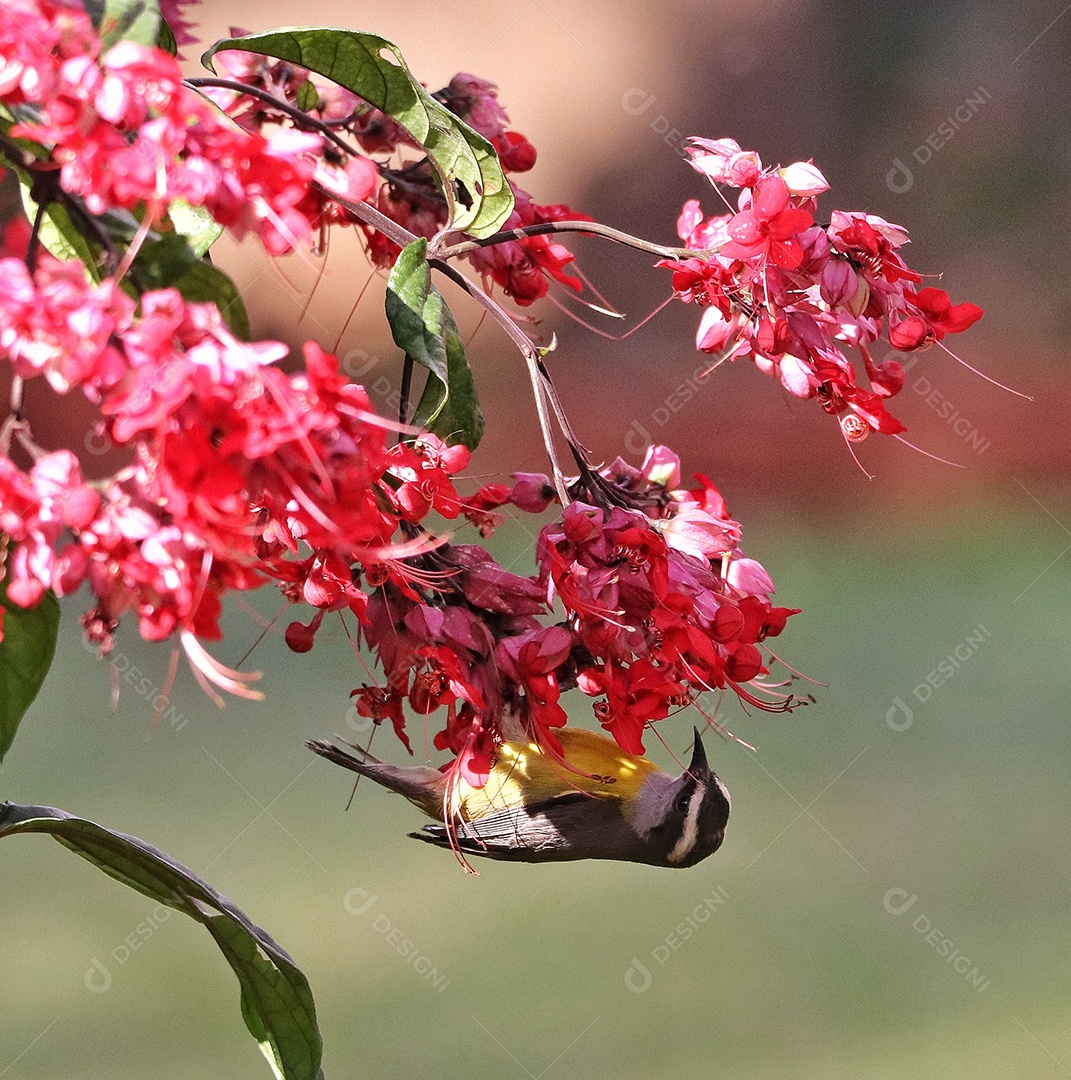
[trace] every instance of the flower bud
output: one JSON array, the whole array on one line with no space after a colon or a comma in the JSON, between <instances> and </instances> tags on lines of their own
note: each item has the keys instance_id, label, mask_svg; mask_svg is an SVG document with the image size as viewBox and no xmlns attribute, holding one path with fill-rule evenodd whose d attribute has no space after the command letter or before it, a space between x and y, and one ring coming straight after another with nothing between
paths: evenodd
<instances>
[{"instance_id":1,"label":"flower bud","mask_svg":"<svg viewBox=\"0 0 1071 1080\"><path fill-rule=\"evenodd\" d=\"M740 644L726 660L725 673L728 678L737 683L745 683L755 678L761 671L763 666L761 653L754 645L746 644Z\"/></svg>"},{"instance_id":2,"label":"flower bud","mask_svg":"<svg viewBox=\"0 0 1071 1080\"><path fill-rule=\"evenodd\" d=\"M530 513L542 513L556 496L555 490L549 478L545 474L519 473L512 474L515 483L508 500L523 511Z\"/></svg>"},{"instance_id":3,"label":"flower bud","mask_svg":"<svg viewBox=\"0 0 1071 1080\"><path fill-rule=\"evenodd\" d=\"M917 315L908 317L895 326L889 329L888 340L895 350L904 352L911 351L933 340L931 328L925 319Z\"/></svg>"},{"instance_id":4,"label":"flower bud","mask_svg":"<svg viewBox=\"0 0 1071 1080\"><path fill-rule=\"evenodd\" d=\"M796 162L780 171L780 175L793 195L809 197L816 196L829 189L829 185L821 171L811 162Z\"/></svg>"}]
</instances>

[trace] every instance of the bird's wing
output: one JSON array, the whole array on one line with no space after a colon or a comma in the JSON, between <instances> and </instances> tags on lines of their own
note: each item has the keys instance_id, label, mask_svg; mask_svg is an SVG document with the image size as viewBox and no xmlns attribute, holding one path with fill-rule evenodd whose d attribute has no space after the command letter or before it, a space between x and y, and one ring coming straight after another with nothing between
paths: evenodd
<instances>
[{"instance_id":1,"label":"bird's wing","mask_svg":"<svg viewBox=\"0 0 1071 1080\"><path fill-rule=\"evenodd\" d=\"M456 848L466 854L505 860L538 862L567 860L594 857L621 858L616 844L625 842L624 832L629 827L624 823L617 798L594 797L584 792L570 792L536 804L507 808L468 822L460 821L451 825L433 824L408 835L438 846Z\"/></svg>"}]
</instances>

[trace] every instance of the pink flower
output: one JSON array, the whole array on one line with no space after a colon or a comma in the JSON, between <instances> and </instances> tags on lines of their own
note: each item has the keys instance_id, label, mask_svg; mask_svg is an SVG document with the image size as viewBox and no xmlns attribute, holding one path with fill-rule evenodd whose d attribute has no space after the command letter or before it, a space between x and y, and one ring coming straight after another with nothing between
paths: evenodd
<instances>
[{"instance_id":1,"label":"pink flower","mask_svg":"<svg viewBox=\"0 0 1071 1080\"><path fill-rule=\"evenodd\" d=\"M755 187L750 206L739 213L729 223L728 230L731 240L720 252L723 257L744 259L769 258L775 265L788 269L797 268L803 262L803 251L796 236L812 224L813 216L806 211L789 205L791 196L788 186L780 177L770 176L759 181Z\"/></svg>"},{"instance_id":2,"label":"pink flower","mask_svg":"<svg viewBox=\"0 0 1071 1080\"><path fill-rule=\"evenodd\" d=\"M695 255L657 263L672 270L675 296L703 307L696 335L696 348L723 361L748 356L762 372L777 378L793 396L817 399L824 410L837 416L848 440L859 441L871 430L896 435L904 426L885 411L884 400L901 391L904 373L896 361L874 364L867 348L885 332L892 347L906 352L970 327L982 311L972 304L952 305L943 290L917 288L922 276L906 264L899 251L909 241L906 229L875 215L833 210L828 227L814 225L817 196L829 188L824 176L812 162L796 162L782 169L762 170L757 155L748 155L732 140L691 140L692 164L716 182L744 186L737 214L704 218L697 200L686 202L678 221L678 232ZM849 350L859 355L870 388L861 385Z\"/></svg>"},{"instance_id":3,"label":"pink flower","mask_svg":"<svg viewBox=\"0 0 1071 1080\"><path fill-rule=\"evenodd\" d=\"M943 338L946 334L963 332L983 316L983 310L975 304L963 302L953 306L947 293L939 288L927 287L905 297L905 310L918 312L908 316L898 324L890 328L889 337L890 343L900 351L909 351Z\"/></svg>"},{"instance_id":4,"label":"pink flower","mask_svg":"<svg viewBox=\"0 0 1071 1080\"><path fill-rule=\"evenodd\" d=\"M762 171L761 159L754 151L743 151L733 139L710 140L701 138L690 138L686 146L692 167L705 175L714 183L723 183L733 187L752 188L758 181Z\"/></svg>"},{"instance_id":5,"label":"pink flower","mask_svg":"<svg viewBox=\"0 0 1071 1080\"><path fill-rule=\"evenodd\" d=\"M492 142L504 135L508 116L499 103L495 84L476 76L459 72L439 96L447 106L480 134Z\"/></svg>"}]
</instances>

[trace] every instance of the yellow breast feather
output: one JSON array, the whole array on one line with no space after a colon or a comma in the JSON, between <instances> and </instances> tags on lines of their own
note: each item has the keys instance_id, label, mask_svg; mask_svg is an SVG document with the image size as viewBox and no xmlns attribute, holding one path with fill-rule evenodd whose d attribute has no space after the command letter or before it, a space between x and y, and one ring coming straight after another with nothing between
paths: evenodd
<instances>
[{"instance_id":1,"label":"yellow breast feather","mask_svg":"<svg viewBox=\"0 0 1071 1080\"><path fill-rule=\"evenodd\" d=\"M582 729L566 728L559 733L567 766L556 760L533 742L503 744L485 786L479 790L462 783L459 793L459 812L465 820L473 820L518 804L529 805L575 791L585 791L601 798L629 798L635 795L647 774L657 769L654 763L643 757L636 757L622 750L610 737Z\"/></svg>"}]
</instances>

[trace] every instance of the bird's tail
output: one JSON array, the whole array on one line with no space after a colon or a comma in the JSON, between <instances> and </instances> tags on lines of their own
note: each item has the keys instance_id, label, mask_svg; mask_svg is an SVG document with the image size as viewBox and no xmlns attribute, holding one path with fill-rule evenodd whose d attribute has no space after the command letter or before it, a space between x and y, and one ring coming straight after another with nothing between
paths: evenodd
<instances>
[{"instance_id":1,"label":"bird's tail","mask_svg":"<svg viewBox=\"0 0 1071 1080\"><path fill-rule=\"evenodd\" d=\"M354 744L346 743L345 745L356 751L361 755L360 759L333 743L323 740L314 740L306 742L306 746L314 752L341 766L365 775L368 767L383 764L362 748Z\"/></svg>"},{"instance_id":2,"label":"bird's tail","mask_svg":"<svg viewBox=\"0 0 1071 1080\"><path fill-rule=\"evenodd\" d=\"M350 743L344 744L360 754L360 758L332 743L324 740L313 740L306 743L310 750L334 763L364 776L406 798L430 817L442 820L442 808L445 779L440 771L427 767L398 767L382 762L360 747Z\"/></svg>"}]
</instances>

